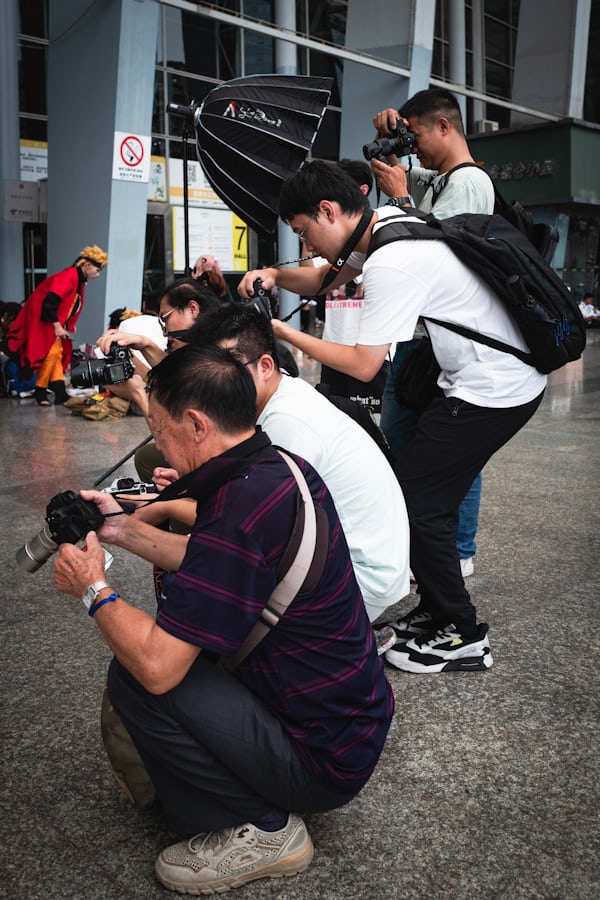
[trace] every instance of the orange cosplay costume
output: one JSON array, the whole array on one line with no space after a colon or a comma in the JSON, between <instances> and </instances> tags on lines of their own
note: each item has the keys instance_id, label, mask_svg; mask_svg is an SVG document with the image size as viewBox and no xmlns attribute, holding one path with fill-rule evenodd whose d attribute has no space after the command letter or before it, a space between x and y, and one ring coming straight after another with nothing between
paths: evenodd
<instances>
[{"instance_id":1,"label":"orange cosplay costume","mask_svg":"<svg viewBox=\"0 0 600 900\"><path fill-rule=\"evenodd\" d=\"M64 331L73 332L84 305L86 278L86 263L98 271L106 265L108 255L98 247L85 247L73 265L46 278L25 301L7 334L7 348L22 371L36 373L36 399L40 405L49 405L45 390L49 387L54 391L56 402L64 402L68 397L64 385L64 375L72 356L72 341L67 337L57 337L54 326L60 325Z\"/></svg>"}]
</instances>

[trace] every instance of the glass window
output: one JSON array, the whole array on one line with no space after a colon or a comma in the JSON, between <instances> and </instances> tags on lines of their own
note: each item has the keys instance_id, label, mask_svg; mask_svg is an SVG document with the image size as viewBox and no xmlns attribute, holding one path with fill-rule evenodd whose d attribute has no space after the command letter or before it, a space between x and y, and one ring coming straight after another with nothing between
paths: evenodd
<instances>
[{"instance_id":1,"label":"glass window","mask_svg":"<svg viewBox=\"0 0 600 900\"><path fill-rule=\"evenodd\" d=\"M47 46L43 44L34 44L22 41L19 48L19 108L21 112L42 115L47 115L46 96Z\"/></svg>"},{"instance_id":2,"label":"glass window","mask_svg":"<svg viewBox=\"0 0 600 900\"><path fill-rule=\"evenodd\" d=\"M186 76L182 74L168 73L168 95L167 102L188 106L194 101L198 106L215 85L206 81ZM167 125L168 133L175 136L181 136L184 121L181 117L174 115L169 115Z\"/></svg>"},{"instance_id":3,"label":"glass window","mask_svg":"<svg viewBox=\"0 0 600 900\"><path fill-rule=\"evenodd\" d=\"M272 38L267 35L252 31L243 30L244 52L244 74L248 75L268 73L275 71L275 59L274 42Z\"/></svg>"},{"instance_id":4,"label":"glass window","mask_svg":"<svg viewBox=\"0 0 600 900\"><path fill-rule=\"evenodd\" d=\"M44 39L48 39L48 0L19 0L19 18L18 29L19 33L30 36Z\"/></svg>"},{"instance_id":5,"label":"glass window","mask_svg":"<svg viewBox=\"0 0 600 900\"><path fill-rule=\"evenodd\" d=\"M24 116L19 116L19 131L21 139L40 141L47 141L47 121L43 119L35 119Z\"/></svg>"},{"instance_id":6,"label":"glass window","mask_svg":"<svg viewBox=\"0 0 600 900\"><path fill-rule=\"evenodd\" d=\"M333 77L332 91L329 103L334 106L341 106L341 97L343 81L343 61L339 59L320 52L310 51L309 56L309 74L313 76Z\"/></svg>"}]
</instances>

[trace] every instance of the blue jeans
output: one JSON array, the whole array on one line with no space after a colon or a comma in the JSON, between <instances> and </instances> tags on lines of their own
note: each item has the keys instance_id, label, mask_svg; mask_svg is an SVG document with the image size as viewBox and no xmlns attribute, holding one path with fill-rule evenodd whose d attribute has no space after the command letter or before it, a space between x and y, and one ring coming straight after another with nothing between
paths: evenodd
<instances>
[{"instance_id":1,"label":"blue jeans","mask_svg":"<svg viewBox=\"0 0 600 900\"><path fill-rule=\"evenodd\" d=\"M406 450L415 433L419 415L417 411L400 406L395 397L394 384L396 372L406 356L419 342L420 338L415 338L410 341L398 343L382 396L382 409L380 425L391 447L394 456L397 460ZM476 553L475 537L477 532L482 482L482 473L479 472L453 517L456 534L456 542L459 558L472 558Z\"/></svg>"}]
</instances>

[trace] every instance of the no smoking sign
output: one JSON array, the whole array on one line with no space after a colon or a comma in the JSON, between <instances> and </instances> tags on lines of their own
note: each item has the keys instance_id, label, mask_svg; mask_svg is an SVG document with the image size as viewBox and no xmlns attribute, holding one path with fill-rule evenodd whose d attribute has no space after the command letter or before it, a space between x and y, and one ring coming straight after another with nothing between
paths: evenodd
<instances>
[{"instance_id":1,"label":"no smoking sign","mask_svg":"<svg viewBox=\"0 0 600 900\"><path fill-rule=\"evenodd\" d=\"M113 179L134 181L144 183L149 182L150 168L150 137L123 132L115 132L113 158Z\"/></svg>"}]
</instances>

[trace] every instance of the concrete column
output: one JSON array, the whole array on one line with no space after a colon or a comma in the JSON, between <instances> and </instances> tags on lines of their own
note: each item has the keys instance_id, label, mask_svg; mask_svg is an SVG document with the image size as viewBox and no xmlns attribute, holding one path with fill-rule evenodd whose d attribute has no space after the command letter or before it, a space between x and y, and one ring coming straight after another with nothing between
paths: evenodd
<instances>
[{"instance_id":1,"label":"concrete column","mask_svg":"<svg viewBox=\"0 0 600 900\"><path fill-rule=\"evenodd\" d=\"M471 36L472 42L473 86L475 90L483 93L485 89L485 36L483 14L483 0L472 0L472 32ZM479 100L474 100L472 105L473 115L473 122L487 118L485 104ZM467 129L466 118L464 124Z\"/></svg>"},{"instance_id":2,"label":"concrete column","mask_svg":"<svg viewBox=\"0 0 600 900\"><path fill-rule=\"evenodd\" d=\"M396 0L375 0L367 4L362 0L349 0L347 18L346 47L356 50L362 50L390 60L410 70L410 76L405 78L387 74L384 70L372 69L356 63L345 62L344 68L340 153L341 157L362 159L362 146L373 139L374 132L372 120L375 113L387 107L398 107L416 91L428 88L431 71L435 10L435 0L413 0L401 3Z\"/></svg>"},{"instance_id":3,"label":"concrete column","mask_svg":"<svg viewBox=\"0 0 600 900\"><path fill-rule=\"evenodd\" d=\"M2 99L0 106L0 180L3 189L4 180L20 180L19 111L18 66L17 49L18 17L18 0L5 0L0 5L0 95ZM19 222L6 222L0 215L0 300L20 302L24 299L23 267L23 225ZM2 188L2 199L5 194Z\"/></svg>"},{"instance_id":4,"label":"concrete column","mask_svg":"<svg viewBox=\"0 0 600 900\"><path fill-rule=\"evenodd\" d=\"M463 0L451 0L448 10L449 16L449 48L450 78L453 83L464 86L466 82L466 50L465 27L465 8ZM463 120L466 127L466 99L464 95L456 94Z\"/></svg>"},{"instance_id":5,"label":"concrete column","mask_svg":"<svg viewBox=\"0 0 600 900\"><path fill-rule=\"evenodd\" d=\"M114 132L151 136L155 57L159 8L158 0L116 0L94 5L85 0L49 0L48 139L48 268L51 273L69 264L85 244L97 244L109 252L109 267L90 288L78 327L77 343L94 341L105 328L110 311L126 305L139 309L142 291L147 199L147 184L112 179Z\"/></svg>"},{"instance_id":6,"label":"concrete column","mask_svg":"<svg viewBox=\"0 0 600 900\"><path fill-rule=\"evenodd\" d=\"M591 9L591 0L574 0L568 4L560 0L546 0L541 13L539 0L522 0L520 10L512 98L515 102L566 117L582 118L583 112L583 101ZM536 122L535 117L513 112L511 116L511 125L515 127Z\"/></svg>"},{"instance_id":7,"label":"concrete column","mask_svg":"<svg viewBox=\"0 0 600 900\"><path fill-rule=\"evenodd\" d=\"M283 40L275 40L276 74L293 75L298 74L297 63L297 50L295 45ZM292 260L298 258L298 240L286 223L278 222L278 260ZM276 0L275 7L276 24L281 27L296 32L296 12L294 0ZM299 296L286 290L281 290L279 295L281 314L282 318L286 316L299 304ZM296 327L300 327L300 317L298 313L290 319L290 324Z\"/></svg>"}]
</instances>

